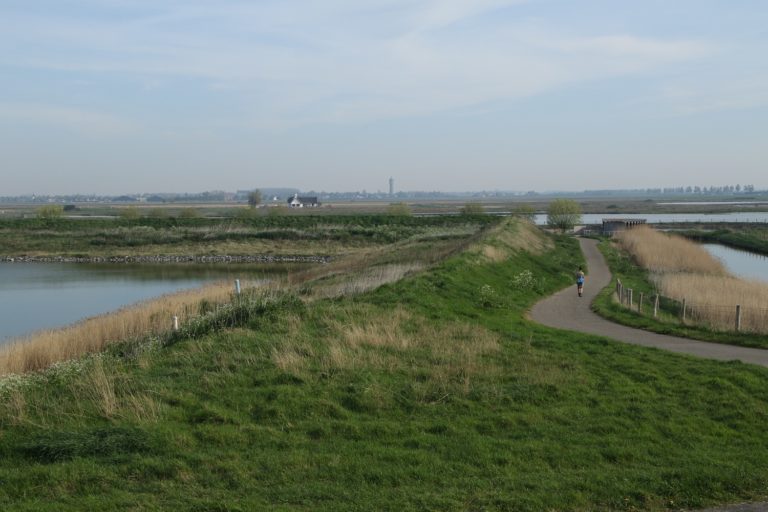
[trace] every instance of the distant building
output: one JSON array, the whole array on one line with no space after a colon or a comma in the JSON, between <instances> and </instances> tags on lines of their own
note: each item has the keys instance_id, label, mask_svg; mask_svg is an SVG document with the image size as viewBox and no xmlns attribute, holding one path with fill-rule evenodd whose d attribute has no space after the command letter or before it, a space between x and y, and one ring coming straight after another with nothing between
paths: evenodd
<instances>
[{"instance_id":1,"label":"distant building","mask_svg":"<svg viewBox=\"0 0 768 512\"><path fill-rule=\"evenodd\" d=\"M390 176L389 183L389 194L390 196L394 196L394 179L391 177Z\"/></svg>"},{"instance_id":2,"label":"distant building","mask_svg":"<svg viewBox=\"0 0 768 512\"><path fill-rule=\"evenodd\" d=\"M296 194L287 200L289 207L293 208L316 207L320 206L317 196L305 196L301 197Z\"/></svg>"},{"instance_id":3,"label":"distant building","mask_svg":"<svg viewBox=\"0 0 768 512\"><path fill-rule=\"evenodd\" d=\"M639 225L646 225L646 219L626 218L608 218L606 219L602 219L602 231L604 235L613 236L618 233Z\"/></svg>"}]
</instances>

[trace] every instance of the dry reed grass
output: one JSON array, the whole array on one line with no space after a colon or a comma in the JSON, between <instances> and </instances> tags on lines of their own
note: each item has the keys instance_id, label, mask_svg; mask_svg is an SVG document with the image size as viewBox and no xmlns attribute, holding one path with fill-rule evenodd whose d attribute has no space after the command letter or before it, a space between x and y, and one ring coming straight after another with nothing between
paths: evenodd
<instances>
[{"instance_id":1,"label":"dry reed grass","mask_svg":"<svg viewBox=\"0 0 768 512\"><path fill-rule=\"evenodd\" d=\"M272 351L272 361L276 366L290 374L304 377L310 368L316 368L324 374L332 374L339 371L374 369L387 372L414 371L414 368L403 368L404 354L426 352L431 364L427 367L420 366L417 370L424 373L423 385L425 401L437 394L459 393L465 395L471 391L473 379L480 374L487 375L496 372L495 365L484 360L484 356L498 351L500 346L498 336L490 331L474 325L461 324L435 325L427 319L416 317L400 307L392 312L376 311L369 305L355 305L346 309L341 319L328 320L329 335L324 339L321 347L302 335L300 323L290 328L282 343Z\"/></svg>"},{"instance_id":2,"label":"dry reed grass","mask_svg":"<svg viewBox=\"0 0 768 512\"><path fill-rule=\"evenodd\" d=\"M3 348L0 354L0 375L25 373L45 369L56 363L76 358L86 354L101 352L109 343L150 335L159 335L172 329L172 316L178 316L181 323L198 314L202 301L215 305L230 301L232 286L228 283L218 283L200 288L166 295L156 299L138 303L111 313L87 319L62 329L42 331L14 340Z\"/></svg>"},{"instance_id":3,"label":"dry reed grass","mask_svg":"<svg viewBox=\"0 0 768 512\"><path fill-rule=\"evenodd\" d=\"M659 232L648 226L640 226L625 231L617 236L620 246L632 255L638 264L649 271L658 273L683 272L723 276L727 273L722 263L698 244L681 237Z\"/></svg>"},{"instance_id":4,"label":"dry reed grass","mask_svg":"<svg viewBox=\"0 0 768 512\"><path fill-rule=\"evenodd\" d=\"M729 275L721 262L698 244L678 236L658 232L647 226L642 226L625 231L617 237L622 248L629 252L638 264L652 273L651 278L661 295L686 303L686 321L719 330L734 330L736 323L736 305L742 306L741 329L745 331L768 333L768 284L746 281Z\"/></svg>"},{"instance_id":5,"label":"dry reed grass","mask_svg":"<svg viewBox=\"0 0 768 512\"><path fill-rule=\"evenodd\" d=\"M693 274L664 274L655 279L661 294L681 301L685 299L688 310L686 319L720 330L732 330L735 326L735 305L742 305L741 329L745 331L758 332L768 332L768 284L757 282L750 282L730 276L717 276Z\"/></svg>"},{"instance_id":6,"label":"dry reed grass","mask_svg":"<svg viewBox=\"0 0 768 512\"><path fill-rule=\"evenodd\" d=\"M377 288L385 284L398 281L407 275L417 272L423 269L423 265L416 263L409 264L395 264L379 266L349 275L344 275L339 283L317 286L314 291L315 296L322 298L332 298L357 295Z\"/></svg>"},{"instance_id":7,"label":"dry reed grass","mask_svg":"<svg viewBox=\"0 0 768 512\"><path fill-rule=\"evenodd\" d=\"M497 263L505 260L512 254L522 250L535 254L541 254L552 247L552 241L544 236L540 230L533 224L515 219L507 219L491 229L481 242L476 243L470 250L475 253L480 255L486 260Z\"/></svg>"}]
</instances>

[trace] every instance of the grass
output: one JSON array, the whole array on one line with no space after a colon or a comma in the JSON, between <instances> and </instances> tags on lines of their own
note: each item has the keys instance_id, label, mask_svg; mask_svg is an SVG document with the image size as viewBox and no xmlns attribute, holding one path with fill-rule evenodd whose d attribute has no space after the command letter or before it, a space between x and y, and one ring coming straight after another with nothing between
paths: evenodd
<instances>
[{"instance_id":1,"label":"grass","mask_svg":"<svg viewBox=\"0 0 768 512\"><path fill-rule=\"evenodd\" d=\"M712 230L706 230L700 229L681 232L682 235L700 242L714 243L718 243L735 248L745 250L764 255L768 253L768 228L759 225L751 226L740 225L738 228L731 228Z\"/></svg>"},{"instance_id":2,"label":"grass","mask_svg":"<svg viewBox=\"0 0 768 512\"><path fill-rule=\"evenodd\" d=\"M416 218L394 216L336 215L278 217L264 216L244 219L172 218L106 219L0 220L0 245L4 256L66 256L89 257L178 255L247 255L260 254L283 255L338 255L373 247L380 247L406 239L429 237L446 239L467 237L492 220L481 218L452 217Z\"/></svg>"},{"instance_id":3,"label":"grass","mask_svg":"<svg viewBox=\"0 0 768 512\"><path fill-rule=\"evenodd\" d=\"M236 308L219 310L187 329L162 348L107 353L0 387L0 505L5 510L483 510L658 510L690 508L766 497L768 486L764 426L768 416L768 370L738 363L705 361L538 326L523 319L526 310L540 297L571 283L572 266L581 258L575 241L564 238L545 238L537 252L510 249L505 260L489 258L483 246L507 246L493 237L419 273L360 295L329 300L299 300L294 294L253 297ZM532 228L512 224L501 231L534 237ZM497 301L483 300L480 290L487 286L496 291ZM532 280L514 279L525 271Z\"/></svg>"}]
</instances>

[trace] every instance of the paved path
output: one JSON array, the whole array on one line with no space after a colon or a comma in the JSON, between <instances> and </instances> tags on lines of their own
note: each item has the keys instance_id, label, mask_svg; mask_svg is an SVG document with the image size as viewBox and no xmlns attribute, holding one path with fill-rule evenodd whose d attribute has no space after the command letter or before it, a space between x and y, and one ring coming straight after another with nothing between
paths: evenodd
<instances>
[{"instance_id":1,"label":"paved path","mask_svg":"<svg viewBox=\"0 0 768 512\"><path fill-rule=\"evenodd\" d=\"M768 366L768 350L753 349L698 341L653 333L616 324L606 320L591 311L590 304L600 290L610 283L611 275L603 257L597 248L597 241L590 239L579 239L581 247L587 261L588 277L582 299L577 296L575 284L536 304L530 312L530 317L535 321L548 326L608 337L624 342L694 355L700 357L721 360L739 360L747 363ZM731 505L709 509L700 512L753 512L768 511L768 502Z\"/></svg>"},{"instance_id":2,"label":"paved path","mask_svg":"<svg viewBox=\"0 0 768 512\"><path fill-rule=\"evenodd\" d=\"M715 343L711 343L658 334L613 323L599 316L591 311L590 304L600 290L610 283L611 275L603 257L597 248L597 241L592 239L578 239L587 262L588 274L583 297L577 297L575 284L536 304L530 312L530 318L539 323L552 327L608 337L627 343L657 348L706 358L726 361L735 360L768 367L768 350L747 348Z\"/></svg>"}]
</instances>

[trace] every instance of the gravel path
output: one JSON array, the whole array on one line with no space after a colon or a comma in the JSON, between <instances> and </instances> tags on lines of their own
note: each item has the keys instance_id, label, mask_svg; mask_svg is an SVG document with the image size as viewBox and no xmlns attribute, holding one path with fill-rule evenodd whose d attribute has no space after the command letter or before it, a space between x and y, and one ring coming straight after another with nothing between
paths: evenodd
<instances>
[{"instance_id":1,"label":"gravel path","mask_svg":"<svg viewBox=\"0 0 768 512\"><path fill-rule=\"evenodd\" d=\"M590 310L590 304L600 290L610 283L611 275L603 257L597 248L597 241L592 239L579 239L581 247L587 261L588 274L583 297L577 297L575 284L536 304L530 312L530 319L547 326L603 336L627 343L657 348L706 358L726 361L735 360L768 367L768 350L740 347L716 343L710 343L672 336L658 334L613 323L599 316Z\"/></svg>"},{"instance_id":2,"label":"gravel path","mask_svg":"<svg viewBox=\"0 0 768 512\"><path fill-rule=\"evenodd\" d=\"M600 290L610 283L611 275L603 257L597 248L597 241L590 239L580 239L581 248L587 261L588 274L583 297L578 298L575 284L536 304L530 312L530 318L539 323L552 327L608 337L627 343L651 347L718 360L739 360L746 363L768 366L768 350L753 349L698 341L653 333L616 324L602 318L591 311L590 304ZM700 512L759 512L768 511L768 502L762 503L746 503L708 509Z\"/></svg>"}]
</instances>

